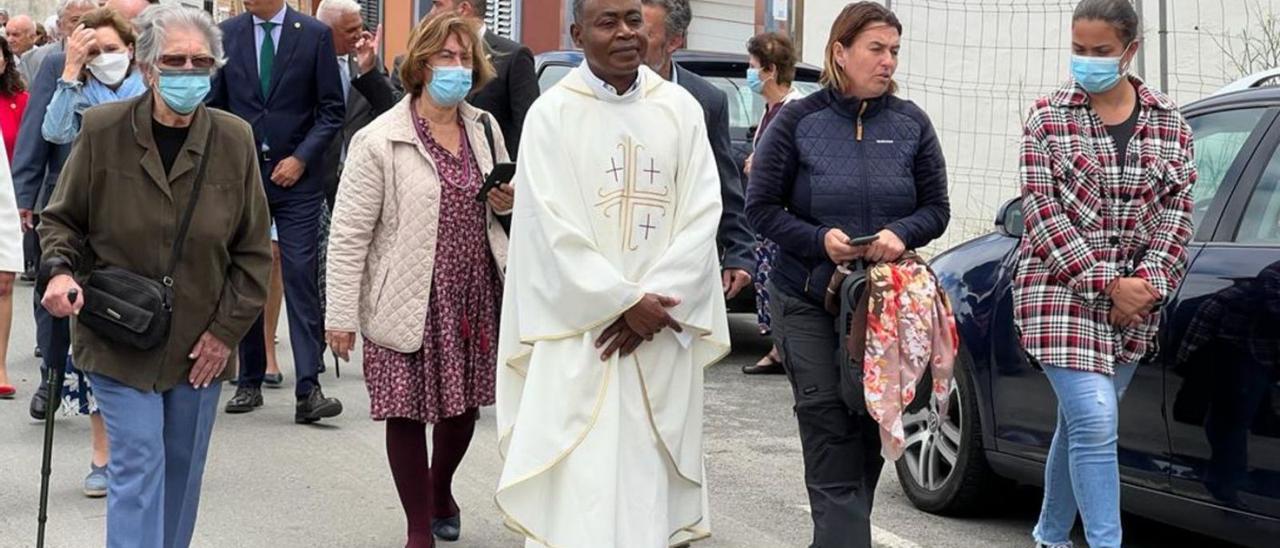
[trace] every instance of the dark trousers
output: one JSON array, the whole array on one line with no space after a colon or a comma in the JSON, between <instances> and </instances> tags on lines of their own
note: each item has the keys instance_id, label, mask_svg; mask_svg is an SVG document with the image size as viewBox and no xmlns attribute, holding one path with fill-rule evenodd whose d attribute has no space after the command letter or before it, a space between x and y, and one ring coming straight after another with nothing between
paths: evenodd
<instances>
[{"instance_id":1,"label":"dark trousers","mask_svg":"<svg viewBox=\"0 0 1280 548\"><path fill-rule=\"evenodd\" d=\"M35 230L27 231L23 236L24 265L29 271L38 268L41 258L41 250L38 239L38 235ZM40 216L36 215L33 218L33 223L38 226Z\"/></svg>"},{"instance_id":2,"label":"dark trousers","mask_svg":"<svg viewBox=\"0 0 1280 548\"><path fill-rule=\"evenodd\" d=\"M40 366L41 370L41 386L47 385L47 374L50 364L58 367L65 366L67 348L56 349L52 348L56 328L62 331L60 341L70 341L69 328L70 322L54 322L53 318L41 304L42 294L33 291L33 313L36 325L36 343L42 355ZM42 252L38 235L34 229L25 235L30 237L32 252L38 269ZM39 217L35 218L37 227Z\"/></svg>"},{"instance_id":3,"label":"dark trousers","mask_svg":"<svg viewBox=\"0 0 1280 548\"><path fill-rule=\"evenodd\" d=\"M269 201L271 215L276 225L281 258L286 310L295 367L295 394L300 399L306 396L318 383L318 370L323 358L323 322L317 277L318 273L318 241L320 218L324 197L323 191L289 196ZM238 386L261 387L266 369L264 319L261 314L239 345L240 370ZM275 165L266 163L263 167L264 180Z\"/></svg>"},{"instance_id":4,"label":"dark trousers","mask_svg":"<svg viewBox=\"0 0 1280 548\"><path fill-rule=\"evenodd\" d=\"M835 331L835 318L822 307L770 284L773 336L783 358L783 363L793 389L805 466L805 475L814 526L813 548L869 548L871 544L871 513L874 495L883 464L877 423L862 409L849 409L839 395L840 376L837 364L838 337Z\"/></svg>"}]
</instances>

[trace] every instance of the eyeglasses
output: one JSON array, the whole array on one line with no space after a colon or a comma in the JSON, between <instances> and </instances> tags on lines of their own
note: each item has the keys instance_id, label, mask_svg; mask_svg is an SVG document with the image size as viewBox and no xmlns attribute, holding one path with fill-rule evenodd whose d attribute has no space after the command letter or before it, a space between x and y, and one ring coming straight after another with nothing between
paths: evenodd
<instances>
[{"instance_id":1,"label":"eyeglasses","mask_svg":"<svg viewBox=\"0 0 1280 548\"><path fill-rule=\"evenodd\" d=\"M214 67L216 60L212 56L202 55L191 56L183 55L170 55L166 54L160 56L159 64L163 67L168 68L185 68L189 62L192 67L199 69L209 69Z\"/></svg>"}]
</instances>

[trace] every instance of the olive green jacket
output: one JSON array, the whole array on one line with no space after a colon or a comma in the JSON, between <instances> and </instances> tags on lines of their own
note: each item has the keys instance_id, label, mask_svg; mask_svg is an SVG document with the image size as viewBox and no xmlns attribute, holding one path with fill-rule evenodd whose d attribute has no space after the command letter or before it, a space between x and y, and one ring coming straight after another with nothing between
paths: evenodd
<instances>
[{"instance_id":1,"label":"olive green jacket","mask_svg":"<svg viewBox=\"0 0 1280 548\"><path fill-rule=\"evenodd\" d=\"M44 265L66 263L79 279L96 267L117 266L154 279L162 278L192 190L207 139L213 138L207 172L182 255L174 272L175 301L169 341L155 350L139 351L103 339L77 321L72 324L72 352L78 369L109 377L143 391L163 392L186 380L194 361L187 357L199 338L206 330L233 350L261 312L266 296L272 257L269 235L270 220L249 124L231 114L201 106L194 115L186 141L167 176L152 132L153 94L147 93L136 99L99 106L84 112L80 133L39 225ZM218 381L227 380L235 369L234 352Z\"/></svg>"}]
</instances>

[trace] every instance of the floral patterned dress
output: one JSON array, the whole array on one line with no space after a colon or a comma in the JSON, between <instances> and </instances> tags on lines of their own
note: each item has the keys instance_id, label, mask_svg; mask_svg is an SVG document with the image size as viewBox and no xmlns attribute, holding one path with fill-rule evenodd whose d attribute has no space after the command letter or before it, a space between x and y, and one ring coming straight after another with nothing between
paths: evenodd
<instances>
[{"instance_id":1,"label":"floral patterned dress","mask_svg":"<svg viewBox=\"0 0 1280 548\"><path fill-rule=\"evenodd\" d=\"M498 323L501 294L501 280L490 250L487 234L486 205L472 199L482 184L482 176L467 139L462 139L461 154L456 156L434 139L426 121L418 117L414 108L417 133L440 175L442 191L438 236L429 306L421 350L411 354L403 354L366 341L364 353L364 368L373 419L402 418L429 423L460 415L471 409L494 404Z\"/></svg>"}]
</instances>

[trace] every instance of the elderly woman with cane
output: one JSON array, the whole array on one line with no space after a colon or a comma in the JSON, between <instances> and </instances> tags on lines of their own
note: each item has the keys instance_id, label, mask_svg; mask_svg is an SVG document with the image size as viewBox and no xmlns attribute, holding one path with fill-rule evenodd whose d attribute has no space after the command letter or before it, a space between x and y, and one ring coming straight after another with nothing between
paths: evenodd
<instances>
[{"instance_id":1,"label":"elderly woman with cane","mask_svg":"<svg viewBox=\"0 0 1280 548\"><path fill-rule=\"evenodd\" d=\"M138 98L92 108L83 113L80 134L39 228L44 247L40 279L48 282L41 302L56 317L75 316L73 355L78 367L90 374L110 442L107 526L108 547L187 547L193 535L203 472L222 382L231 376L232 348L251 327L265 301L271 258L266 200L259 176L252 132L244 120L203 106L213 73L223 61L221 34L206 13L167 3L149 8L139 17L136 59L149 91Z\"/></svg>"}]
</instances>

